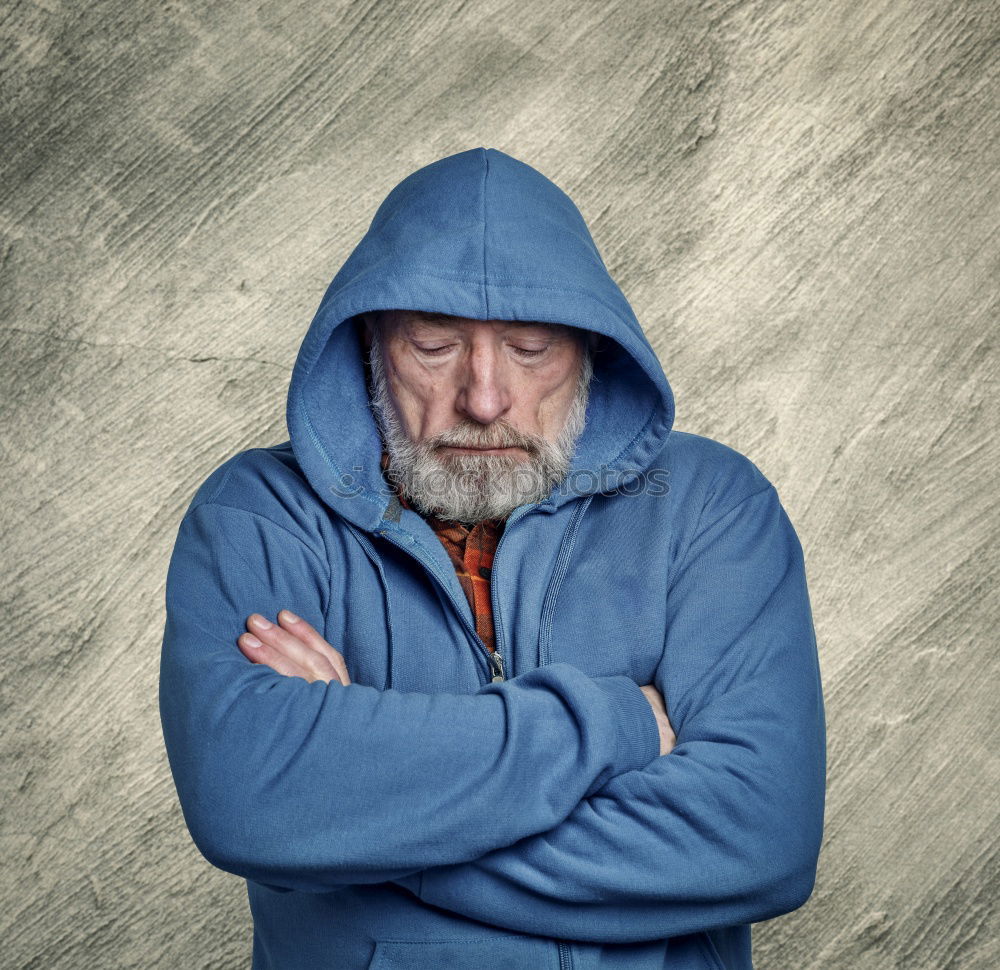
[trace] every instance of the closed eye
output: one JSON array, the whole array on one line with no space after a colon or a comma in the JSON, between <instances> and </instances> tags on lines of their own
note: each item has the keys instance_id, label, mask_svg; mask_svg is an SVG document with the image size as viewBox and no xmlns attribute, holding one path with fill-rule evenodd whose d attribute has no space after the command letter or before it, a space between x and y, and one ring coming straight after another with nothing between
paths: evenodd
<instances>
[{"instance_id":1,"label":"closed eye","mask_svg":"<svg viewBox=\"0 0 1000 970\"><path fill-rule=\"evenodd\" d=\"M511 348L520 355L527 358L531 358L539 356L545 353L548 348L539 348L541 349L517 347ZM435 347L425 347L417 346L421 353L433 356L441 356L453 346L449 344Z\"/></svg>"}]
</instances>

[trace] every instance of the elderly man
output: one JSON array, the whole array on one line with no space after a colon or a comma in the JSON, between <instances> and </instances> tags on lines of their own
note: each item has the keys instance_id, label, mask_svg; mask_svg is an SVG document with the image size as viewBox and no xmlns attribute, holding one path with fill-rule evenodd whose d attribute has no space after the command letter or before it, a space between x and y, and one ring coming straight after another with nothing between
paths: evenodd
<instances>
[{"instance_id":1,"label":"elderly man","mask_svg":"<svg viewBox=\"0 0 1000 970\"><path fill-rule=\"evenodd\" d=\"M206 478L182 518L168 576L159 702L166 746L183 813L195 843L211 863L246 879L254 925L253 967L261 968L553 968L695 968L752 970L750 924L800 907L813 890L823 826L826 720L801 546L773 487L750 460L719 442L673 429L673 396L658 360L570 198L537 171L497 150L476 149L438 160L404 179L381 204L367 233L332 281L298 353L287 399L289 442L237 453Z\"/></svg>"}]
</instances>

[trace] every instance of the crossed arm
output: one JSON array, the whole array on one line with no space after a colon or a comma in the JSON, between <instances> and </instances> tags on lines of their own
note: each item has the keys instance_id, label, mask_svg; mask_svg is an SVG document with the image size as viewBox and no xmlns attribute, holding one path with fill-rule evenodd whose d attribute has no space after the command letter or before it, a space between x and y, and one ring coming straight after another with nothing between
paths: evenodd
<instances>
[{"instance_id":1,"label":"crossed arm","mask_svg":"<svg viewBox=\"0 0 1000 970\"><path fill-rule=\"evenodd\" d=\"M342 654L326 641L314 627L286 608L277 613L277 625L259 613L250 614L246 623L248 631L237 639L240 650L251 662L264 664L283 676L296 676L311 682L320 681L326 683L351 684L350 677ZM676 736L670 723L662 695L652 683L641 687L655 715L660 738L660 756L668 755L676 742Z\"/></svg>"},{"instance_id":2,"label":"crossed arm","mask_svg":"<svg viewBox=\"0 0 1000 970\"><path fill-rule=\"evenodd\" d=\"M628 678L592 678L568 664L554 664L481 689L476 696L416 695L349 684L342 657L311 627L297 627L282 610L302 590L329 588L329 576L307 577L325 565L248 512L201 506L183 525L174 579L168 575L168 620L161 666L161 718L185 815L199 848L217 866L277 888L322 892L344 883L395 880L429 904L511 930L595 942L635 942L767 919L800 906L812 891L822 829L825 782L825 730L817 655L800 546L772 487L741 497L718 494L674 569L667 595L667 641L654 683L640 693ZM220 632L243 622L254 605L278 620L254 648L240 636L240 657ZM669 705L674 744L667 757L655 757L648 718L653 690ZM310 599L299 614L322 618L326 604ZM404 803L410 825L397 825Z\"/></svg>"}]
</instances>

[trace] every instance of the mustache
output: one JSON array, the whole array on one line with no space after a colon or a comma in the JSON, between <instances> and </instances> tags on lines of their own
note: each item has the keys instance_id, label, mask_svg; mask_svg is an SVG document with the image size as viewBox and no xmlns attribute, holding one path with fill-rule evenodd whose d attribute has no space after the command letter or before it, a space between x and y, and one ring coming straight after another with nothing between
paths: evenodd
<instances>
[{"instance_id":1,"label":"mustache","mask_svg":"<svg viewBox=\"0 0 1000 970\"><path fill-rule=\"evenodd\" d=\"M531 453L538 452L538 444L534 436L520 432L505 422L498 422L486 427L465 422L432 438L428 443L431 450L446 446L477 448L502 448L519 447Z\"/></svg>"}]
</instances>

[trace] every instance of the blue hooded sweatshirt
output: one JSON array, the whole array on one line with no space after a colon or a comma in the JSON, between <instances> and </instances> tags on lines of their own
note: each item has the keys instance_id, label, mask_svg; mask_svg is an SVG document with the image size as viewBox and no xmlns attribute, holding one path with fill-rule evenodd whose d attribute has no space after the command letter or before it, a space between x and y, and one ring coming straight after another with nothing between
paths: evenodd
<instances>
[{"instance_id":1,"label":"blue hooded sweatshirt","mask_svg":"<svg viewBox=\"0 0 1000 970\"><path fill-rule=\"evenodd\" d=\"M673 396L659 361L569 197L535 169L495 149L473 149L436 161L405 178L381 204L368 231L331 283L298 351L287 399L288 442L235 453L198 488L180 524L167 576L159 700L165 744L185 821L198 850L215 866L246 879L254 927L253 970L440 970L752 970L750 926L802 906L813 889L823 827L826 737L820 673L801 545L773 486L749 459L718 441L673 429ZM402 507L380 471L381 439L368 401L359 313L405 307L471 318L560 323L601 333L586 418L568 476L544 500L512 511L496 551L490 589L499 663L484 646L446 549L420 514ZM345 657L352 684L308 682L247 661L235 642L253 611L273 619L285 607L305 618ZM663 695L678 742L660 757L656 720L640 686L653 683Z\"/></svg>"}]
</instances>

